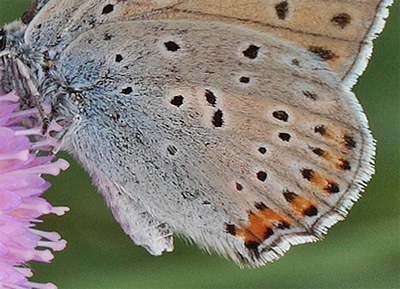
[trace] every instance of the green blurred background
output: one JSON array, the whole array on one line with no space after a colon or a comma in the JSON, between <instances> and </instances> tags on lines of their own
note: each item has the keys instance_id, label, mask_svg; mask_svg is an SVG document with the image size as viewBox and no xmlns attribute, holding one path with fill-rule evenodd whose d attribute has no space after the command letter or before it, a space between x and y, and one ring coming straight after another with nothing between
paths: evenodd
<instances>
[{"instance_id":1,"label":"green blurred background","mask_svg":"<svg viewBox=\"0 0 400 289\"><path fill-rule=\"evenodd\" d=\"M59 232L69 243L64 251L55 253L55 258L51 264L31 264L36 274L32 280L39 282L53 282L63 289L96 288L114 289L133 288L324 288L400 288L400 201L400 153L399 137L400 123L400 29L400 6L397 1L391 8L391 13L385 30L375 43L374 54L366 71L354 89L368 116L373 134L377 141L376 173L359 202L353 208L346 221L336 225L322 242L293 247L282 259L258 269L240 269L232 262L204 252L179 239L175 239L175 251L155 258L143 249L134 245L114 220L102 197L91 184L91 180L77 164L64 154L59 156L70 160L71 168L56 178L48 178L54 186L44 195L54 205L67 205L72 210L63 217L47 216L39 227L46 230ZM29 4L29 0L0 0L0 25L18 18Z\"/></svg>"}]
</instances>

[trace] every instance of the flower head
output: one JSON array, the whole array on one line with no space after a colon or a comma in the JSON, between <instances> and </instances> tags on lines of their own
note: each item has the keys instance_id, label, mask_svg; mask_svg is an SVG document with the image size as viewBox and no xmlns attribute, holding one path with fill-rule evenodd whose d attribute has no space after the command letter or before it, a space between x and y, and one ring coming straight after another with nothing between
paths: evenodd
<instances>
[{"instance_id":1,"label":"flower head","mask_svg":"<svg viewBox=\"0 0 400 289\"><path fill-rule=\"evenodd\" d=\"M0 288L37 288L44 289L57 288L52 284L41 284L28 281L32 274L31 269L24 267L25 263L30 261L51 262L53 255L49 249L56 251L63 250L67 243L56 232L46 232L34 229L36 223L40 222L39 218L43 215L48 214L62 215L70 209L66 207L54 207L40 196L51 186L41 176L42 174L57 175L63 170L67 169L69 165L65 160L60 159L53 161L53 155L38 156L38 152L47 152L56 146L56 141L47 134L42 137L41 126L26 128L20 125L21 121L38 114L37 109L19 110L18 97L12 93L0 96ZM53 122L49 131L59 129ZM32 137L37 140L32 142Z\"/></svg>"}]
</instances>

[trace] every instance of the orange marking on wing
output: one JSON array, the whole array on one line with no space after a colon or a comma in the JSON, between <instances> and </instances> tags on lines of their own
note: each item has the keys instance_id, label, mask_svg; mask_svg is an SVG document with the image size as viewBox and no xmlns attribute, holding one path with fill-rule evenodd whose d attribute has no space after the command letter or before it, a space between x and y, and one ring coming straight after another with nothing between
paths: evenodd
<instances>
[{"instance_id":1,"label":"orange marking on wing","mask_svg":"<svg viewBox=\"0 0 400 289\"><path fill-rule=\"evenodd\" d=\"M315 172L314 173L312 179L310 180L316 187L321 188L327 184L326 179L322 177L319 173Z\"/></svg>"},{"instance_id":2,"label":"orange marking on wing","mask_svg":"<svg viewBox=\"0 0 400 289\"><path fill-rule=\"evenodd\" d=\"M300 196L296 196L291 200L290 204L292 208L292 209L296 214L301 215L304 217L306 214L307 210L316 205L313 201L312 203L311 201Z\"/></svg>"},{"instance_id":3,"label":"orange marking on wing","mask_svg":"<svg viewBox=\"0 0 400 289\"><path fill-rule=\"evenodd\" d=\"M350 170L351 168L349 161L342 155L337 153L331 152L325 152L323 156L326 160L330 162L332 166L338 170L342 171L345 170Z\"/></svg>"},{"instance_id":4,"label":"orange marking on wing","mask_svg":"<svg viewBox=\"0 0 400 289\"><path fill-rule=\"evenodd\" d=\"M281 213L276 212L271 209L264 207L266 208L259 209L255 212L250 212L247 224L244 228L240 228L236 229L236 235L244 238L245 243L255 242L260 243L265 240L269 233L273 232L272 229L275 224L281 223L290 224L291 222L289 218L285 215Z\"/></svg>"},{"instance_id":5,"label":"orange marking on wing","mask_svg":"<svg viewBox=\"0 0 400 289\"><path fill-rule=\"evenodd\" d=\"M310 150L316 155L324 159L329 162L329 166L334 169L342 171L351 170L351 165L349 161L347 160L343 154L337 153L333 151L328 151L319 147L310 147Z\"/></svg>"},{"instance_id":6,"label":"orange marking on wing","mask_svg":"<svg viewBox=\"0 0 400 289\"><path fill-rule=\"evenodd\" d=\"M252 213L250 213L247 226L243 229L238 229L237 231L237 235L245 238L245 243L252 241L259 242L263 240L264 238L265 228L263 225L263 220L259 215Z\"/></svg>"},{"instance_id":7,"label":"orange marking on wing","mask_svg":"<svg viewBox=\"0 0 400 289\"><path fill-rule=\"evenodd\" d=\"M344 171L345 170L351 170L351 165L349 161L344 158L338 158L338 162L336 163L336 167L340 170Z\"/></svg>"},{"instance_id":8,"label":"orange marking on wing","mask_svg":"<svg viewBox=\"0 0 400 289\"><path fill-rule=\"evenodd\" d=\"M336 182L333 181L326 178L320 174L314 171L313 174L312 179L311 177L310 182L314 185L320 190L321 190L326 193L334 193L339 192L335 189L333 192L331 189L332 186L338 187L336 183Z\"/></svg>"},{"instance_id":9,"label":"orange marking on wing","mask_svg":"<svg viewBox=\"0 0 400 289\"><path fill-rule=\"evenodd\" d=\"M259 213L263 216L264 220L268 220L270 222L264 222L270 226L274 224L274 223L279 222L291 223L290 219L284 214L282 213L278 213L272 210L272 209L266 208L268 209L260 210Z\"/></svg>"},{"instance_id":10,"label":"orange marking on wing","mask_svg":"<svg viewBox=\"0 0 400 289\"><path fill-rule=\"evenodd\" d=\"M336 128L328 127L325 125L319 125L314 128L314 132L318 134L322 137L334 144L342 149L343 149L349 150L354 148L358 145L357 144L353 137L344 132L342 128Z\"/></svg>"}]
</instances>

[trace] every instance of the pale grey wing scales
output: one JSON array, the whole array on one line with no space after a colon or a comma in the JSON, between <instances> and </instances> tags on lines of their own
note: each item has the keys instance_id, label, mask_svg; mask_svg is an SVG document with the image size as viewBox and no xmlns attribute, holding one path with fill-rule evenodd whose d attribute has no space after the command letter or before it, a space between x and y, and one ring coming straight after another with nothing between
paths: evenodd
<instances>
[{"instance_id":1,"label":"pale grey wing scales","mask_svg":"<svg viewBox=\"0 0 400 289\"><path fill-rule=\"evenodd\" d=\"M53 65L66 81L65 85L82 93L82 122L76 132L66 137L65 148L78 158L89 171L97 171L127 192L125 197L140 201L146 211L156 219L166 223L176 232L185 235L200 245L212 249L237 261L257 266L281 256L293 244L308 242L316 239L345 215L372 174L373 141L368 129L366 119L354 95L347 90L333 73L310 52L268 34L232 25L181 20L120 22L99 26L81 35L61 53Z\"/></svg>"},{"instance_id":2,"label":"pale grey wing scales","mask_svg":"<svg viewBox=\"0 0 400 289\"><path fill-rule=\"evenodd\" d=\"M143 247L150 253L156 256L161 255L164 251L170 252L174 249L172 232L166 223L156 219L147 212L143 207L140 200L132 195L127 193L124 187L120 187L117 183L110 181L107 175L103 175L100 171L94 169L90 169L93 182L99 189L104 196L108 206L111 210L115 218L119 223L127 235L133 240L135 244ZM89 163L85 164L85 165L88 170ZM81 158L81 162L85 163Z\"/></svg>"},{"instance_id":3,"label":"pale grey wing scales","mask_svg":"<svg viewBox=\"0 0 400 289\"><path fill-rule=\"evenodd\" d=\"M146 0L140 0L116 1L98 0L49 0L45 7L40 11L27 28L25 40L30 44L34 44L36 49L45 49L50 51L51 56L55 55L73 40L81 34L102 24L134 19L138 16L148 12L164 8L174 4L179 3L179 0L162 0L158 1ZM41 32L46 31L46 36ZM63 6L63 10L58 8Z\"/></svg>"},{"instance_id":4,"label":"pale grey wing scales","mask_svg":"<svg viewBox=\"0 0 400 289\"><path fill-rule=\"evenodd\" d=\"M247 27L273 34L283 39L287 39L316 54L324 60L329 68L341 78L347 87L352 87L364 70L372 51L372 42L382 30L388 13L387 7L394 1L390 0L317 1L313 0L218 0L163 0L159 1L145 0L111 1L85 0L50 0L27 29L26 38L27 43L34 43L35 47L50 50L50 54L59 51L82 33L99 25L113 22L143 19L185 19L221 22ZM64 6L64 10L57 9Z\"/></svg>"}]
</instances>

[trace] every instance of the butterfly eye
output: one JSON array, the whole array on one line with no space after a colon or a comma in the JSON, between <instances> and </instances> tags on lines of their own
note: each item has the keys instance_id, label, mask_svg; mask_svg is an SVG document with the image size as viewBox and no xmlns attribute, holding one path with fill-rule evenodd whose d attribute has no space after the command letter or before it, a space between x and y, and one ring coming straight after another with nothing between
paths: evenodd
<instances>
[{"instance_id":1,"label":"butterfly eye","mask_svg":"<svg viewBox=\"0 0 400 289\"><path fill-rule=\"evenodd\" d=\"M5 49L6 45L6 33L4 29L2 28L0 28L0 51L3 51Z\"/></svg>"}]
</instances>

